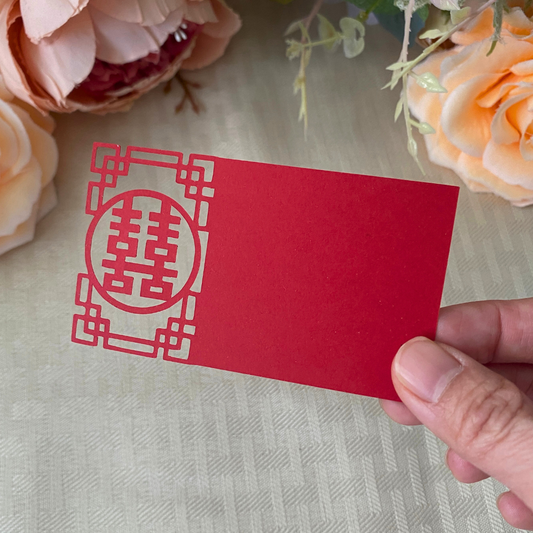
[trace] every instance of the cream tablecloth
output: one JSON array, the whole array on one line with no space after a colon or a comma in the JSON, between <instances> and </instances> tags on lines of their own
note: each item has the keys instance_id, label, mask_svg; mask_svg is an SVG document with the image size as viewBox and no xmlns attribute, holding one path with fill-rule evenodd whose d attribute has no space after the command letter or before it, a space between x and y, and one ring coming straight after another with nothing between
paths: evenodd
<instances>
[{"instance_id":1,"label":"cream tablecloth","mask_svg":"<svg viewBox=\"0 0 533 533\"><path fill-rule=\"evenodd\" d=\"M301 1L287 8L266 0L251 2L241 0L234 3L243 16L244 27L220 62L190 77L206 86L199 93L207 111L196 117L190 109L179 115L172 113L180 93L164 96L160 88L141 99L130 113L103 117L76 114L58 118L57 137L61 155L57 178L60 206L40 224L34 242L0 257L0 533L14 533L327 532L457 532L484 533L508 531L493 504L502 487L489 480L469 487L456 482L443 464L443 445L425 429L396 426L383 415L376 400L240 375L153 360L73 344L69 341L77 272L83 268L83 240L88 221L83 212L92 141L131 144L283 164L459 184L458 177L421 159L429 174L424 179L406 152L403 127L392 123L397 94L378 90L389 79L384 67L397 59L398 43L377 26L369 30L365 55L349 62L340 53L329 57L317 50L308 69L310 121L307 143L296 119L298 106L291 87L298 65L284 59L283 29L307 9ZM516 209L492 196L472 195L462 186L443 304L490 298L515 298L533 295L533 209Z\"/></svg>"}]
</instances>

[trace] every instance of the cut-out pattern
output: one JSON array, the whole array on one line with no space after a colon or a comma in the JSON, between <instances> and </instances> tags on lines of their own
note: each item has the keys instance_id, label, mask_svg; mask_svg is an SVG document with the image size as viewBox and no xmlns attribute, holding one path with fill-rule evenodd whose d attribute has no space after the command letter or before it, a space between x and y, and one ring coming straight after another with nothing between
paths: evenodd
<instances>
[{"instance_id":1,"label":"cut-out pattern","mask_svg":"<svg viewBox=\"0 0 533 533\"><path fill-rule=\"evenodd\" d=\"M74 315L71 341L92 346L101 344L104 348L153 358L160 357L166 360L186 360L196 329L194 322L196 294L200 291L207 244L209 203L214 195L213 181L214 161L201 156L191 155L186 163L182 153L133 147L128 147L123 156L119 145L95 143L92 156L91 171L99 175L99 179L89 182L85 212L92 217L85 244L85 256L87 271L78 275L75 302L83 311ZM106 315L104 308L107 304L116 310L134 315L154 315L170 309L171 314L162 316L160 326L154 328L151 337L122 334L113 330L111 318ZM128 177L133 166L141 166L143 172L158 167L171 170L177 195L173 197L154 190L128 188ZM184 191L179 199L178 186ZM173 189L167 185L164 190Z\"/></svg>"}]
</instances>

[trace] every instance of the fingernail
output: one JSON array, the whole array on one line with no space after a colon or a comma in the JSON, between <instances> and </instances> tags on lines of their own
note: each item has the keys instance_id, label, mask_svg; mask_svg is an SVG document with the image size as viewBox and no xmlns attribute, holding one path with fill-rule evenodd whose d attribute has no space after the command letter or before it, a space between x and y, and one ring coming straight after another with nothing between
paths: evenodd
<instances>
[{"instance_id":1,"label":"fingernail","mask_svg":"<svg viewBox=\"0 0 533 533\"><path fill-rule=\"evenodd\" d=\"M437 344L425 338L418 338L405 344L399 351L394 361L395 371L402 384L408 388L415 394L425 401L433 403L438 401L444 391L451 381L462 371L463 367L457 360Z\"/></svg>"}]
</instances>

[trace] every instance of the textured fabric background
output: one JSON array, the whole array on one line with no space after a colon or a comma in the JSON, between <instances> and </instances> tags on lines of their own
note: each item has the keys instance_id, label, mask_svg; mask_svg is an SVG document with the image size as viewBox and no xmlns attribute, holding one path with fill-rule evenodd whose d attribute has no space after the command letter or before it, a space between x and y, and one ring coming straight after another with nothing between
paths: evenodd
<instances>
[{"instance_id":1,"label":"textured fabric background","mask_svg":"<svg viewBox=\"0 0 533 533\"><path fill-rule=\"evenodd\" d=\"M178 116L172 112L181 94L177 89L165 97L160 88L142 99L129 113L103 117L76 115L59 117L57 133L61 156L57 181L61 205L39 225L35 241L0 258L0 533L68 533L355 532L486 533L510 531L499 516L493 500L503 488L489 480L469 487L455 482L443 462L444 445L423 429L400 427L386 419L375 400L245 376L163 362L76 345L69 342L76 274L83 266L83 239L88 220L83 213L92 141L97 140L285 164L459 184L456 176L421 159L429 174L424 179L407 153L403 126L392 121L398 93L378 90L389 79L384 67L397 59L399 44L378 27L369 28L366 53L351 62L339 53L329 57L317 49L308 68L310 123L307 142L297 121L298 101L292 95L292 82L299 66L284 59L284 28L308 9L301 0L286 8L267 0L233 2L243 15L244 27L220 62L189 77L206 86L198 93L207 110L197 117L189 109ZM533 209L519 210L494 197L471 195L463 186L444 296L444 304L487 298L511 298L533 296Z\"/></svg>"}]
</instances>

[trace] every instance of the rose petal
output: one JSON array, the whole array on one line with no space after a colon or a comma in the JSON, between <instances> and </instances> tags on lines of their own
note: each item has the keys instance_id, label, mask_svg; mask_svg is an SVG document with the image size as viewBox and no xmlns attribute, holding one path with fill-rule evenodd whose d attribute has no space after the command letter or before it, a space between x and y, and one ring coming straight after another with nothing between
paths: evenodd
<instances>
[{"instance_id":1,"label":"rose petal","mask_svg":"<svg viewBox=\"0 0 533 533\"><path fill-rule=\"evenodd\" d=\"M3 78L0 73L0 99L4 101L9 101L13 100L14 96L8 89L4 82Z\"/></svg>"},{"instance_id":2,"label":"rose petal","mask_svg":"<svg viewBox=\"0 0 533 533\"><path fill-rule=\"evenodd\" d=\"M462 178L470 191L474 192L485 193L485 192L490 193L495 191L492 191L487 187L481 183L463 178Z\"/></svg>"},{"instance_id":3,"label":"rose petal","mask_svg":"<svg viewBox=\"0 0 533 533\"><path fill-rule=\"evenodd\" d=\"M31 150L32 154L36 159L41 169L42 175L42 187L47 186L56 173L58 162L58 151L56 143L52 136L47 132L34 123L29 114L25 111L17 106L13 106L13 110L21 121L29 138L31 145Z\"/></svg>"},{"instance_id":4,"label":"rose petal","mask_svg":"<svg viewBox=\"0 0 533 533\"><path fill-rule=\"evenodd\" d=\"M193 70L205 67L221 57L223 54L230 40L230 37L218 39L211 37L208 35L202 33L197 36L195 45L190 58L186 59L182 64L182 68L186 70Z\"/></svg>"},{"instance_id":5,"label":"rose petal","mask_svg":"<svg viewBox=\"0 0 533 533\"><path fill-rule=\"evenodd\" d=\"M459 45L468 45L489 38L493 33L493 13L492 9L485 9L483 12L464 28L454 33L451 37L451 41Z\"/></svg>"},{"instance_id":6,"label":"rose petal","mask_svg":"<svg viewBox=\"0 0 533 533\"><path fill-rule=\"evenodd\" d=\"M38 201L37 220L38 222L43 218L56 207L58 201L54 184L55 183L51 182L42 189L40 197Z\"/></svg>"},{"instance_id":7,"label":"rose petal","mask_svg":"<svg viewBox=\"0 0 533 533\"><path fill-rule=\"evenodd\" d=\"M519 201L512 201L510 202L512 206L517 207L527 207L531 205L533 205L533 197L529 197Z\"/></svg>"},{"instance_id":8,"label":"rose petal","mask_svg":"<svg viewBox=\"0 0 533 533\"><path fill-rule=\"evenodd\" d=\"M440 82L449 74L455 72L464 62L468 61L472 52L472 48L458 46L447 51L446 55L443 55L440 67ZM424 63L422 63L417 67L417 71L422 69ZM454 52L456 53L449 53Z\"/></svg>"},{"instance_id":9,"label":"rose petal","mask_svg":"<svg viewBox=\"0 0 533 533\"><path fill-rule=\"evenodd\" d=\"M50 36L52 33L62 26L71 18L78 14L87 4L89 0L46 0L45 6L40 2L33 0L20 0L20 7L24 24L25 33L32 43L37 44L42 38Z\"/></svg>"},{"instance_id":10,"label":"rose petal","mask_svg":"<svg viewBox=\"0 0 533 533\"><path fill-rule=\"evenodd\" d=\"M520 152L523 158L528 161L533 161L533 144L532 140L533 138L531 135L527 136L522 134L519 145ZM533 125L533 122L529 123Z\"/></svg>"},{"instance_id":11,"label":"rose petal","mask_svg":"<svg viewBox=\"0 0 533 533\"><path fill-rule=\"evenodd\" d=\"M22 33L21 38L21 47L29 74L52 96L59 105L64 104L65 99L75 86L82 82L89 74L94 63L96 48L95 36L88 10L84 10L79 14L72 18L54 33L52 37L42 39L38 44L34 44Z\"/></svg>"},{"instance_id":12,"label":"rose petal","mask_svg":"<svg viewBox=\"0 0 533 533\"><path fill-rule=\"evenodd\" d=\"M501 100L505 98L511 91L517 87L517 85L521 80L521 78L513 74L508 74L503 76L495 83L487 88L487 90L479 96L476 101L480 107L490 108L494 106Z\"/></svg>"},{"instance_id":13,"label":"rose petal","mask_svg":"<svg viewBox=\"0 0 533 533\"><path fill-rule=\"evenodd\" d=\"M533 59L528 59L528 60L520 62L512 66L510 70L515 74L519 76L527 76L533 74Z\"/></svg>"},{"instance_id":14,"label":"rose petal","mask_svg":"<svg viewBox=\"0 0 533 533\"><path fill-rule=\"evenodd\" d=\"M105 13L109 16L121 21L149 26L157 25L163 23L172 12L179 9L184 11L187 1L185 0L116 0L92 0L90 5Z\"/></svg>"},{"instance_id":15,"label":"rose petal","mask_svg":"<svg viewBox=\"0 0 533 533\"><path fill-rule=\"evenodd\" d=\"M0 236L0 255L12 249L31 241L34 236L38 207L37 204L35 204L29 217L17 227L15 231L9 235L4 236Z\"/></svg>"},{"instance_id":16,"label":"rose petal","mask_svg":"<svg viewBox=\"0 0 533 533\"><path fill-rule=\"evenodd\" d=\"M114 64L122 64L131 62L145 57L151 53L158 53L160 47L168 37L169 32L163 36L160 32L132 23L120 21L89 5L89 10L94 26L97 45L96 52L96 58ZM176 23L175 31L181 20Z\"/></svg>"},{"instance_id":17,"label":"rose petal","mask_svg":"<svg viewBox=\"0 0 533 533\"><path fill-rule=\"evenodd\" d=\"M91 99L87 99L84 94L79 94L75 90L69 98L69 104L71 108L86 112L88 111L98 114L104 114L111 112L126 111L130 109L135 99L159 84L172 78L181 67L183 61L189 57L194 46L194 37L191 43L183 53L174 59L167 69L150 78L142 79L132 86L131 90L126 94L122 96L116 95L101 102L96 102Z\"/></svg>"},{"instance_id":18,"label":"rose petal","mask_svg":"<svg viewBox=\"0 0 533 533\"><path fill-rule=\"evenodd\" d=\"M413 114L419 121L427 123L435 127L436 133L429 135L424 135L424 140L430 161L436 164L450 169L455 171L459 157L461 152L447 139L439 125L440 115L442 110L438 94L434 93L426 93L416 104L416 108L413 104L413 100L410 97L410 107Z\"/></svg>"},{"instance_id":19,"label":"rose petal","mask_svg":"<svg viewBox=\"0 0 533 533\"><path fill-rule=\"evenodd\" d=\"M167 17L163 23L149 27L149 31L151 31L158 42L162 45L166 40L170 34L175 32L182 22L184 18L185 8L181 8L174 11Z\"/></svg>"},{"instance_id":20,"label":"rose petal","mask_svg":"<svg viewBox=\"0 0 533 533\"><path fill-rule=\"evenodd\" d=\"M444 104L441 117L441 128L449 141L462 151L474 157L481 157L487 143L491 136L491 123L493 115L492 110L480 107L475 101L481 91L499 78L499 74L483 74L463 83L450 94Z\"/></svg>"},{"instance_id":21,"label":"rose petal","mask_svg":"<svg viewBox=\"0 0 533 533\"><path fill-rule=\"evenodd\" d=\"M0 166L0 184L6 183L16 177L29 162L31 157L31 147L30 140L23 123L14 111L15 106L0 100L0 145L1 149Z\"/></svg>"},{"instance_id":22,"label":"rose petal","mask_svg":"<svg viewBox=\"0 0 533 533\"><path fill-rule=\"evenodd\" d=\"M240 17L222 2L218 0L213 0L212 5L217 21L215 22L208 22L204 25L203 32L213 38L224 38L233 36L241 28L242 24ZM188 20L192 20L189 17Z\"/></svg>"},{"instance_id":23,"label":"rose petal","mask_svg":"<svg viewBox=\"0 0 533 533\"><path fill-rule=\"evenodd\" d=\"M478 75L485 74L497 74L504 75L508 73L513 65L533 57L533 44L523 41L514 40L511 46L496 46L492 54L487 57L487 43L483 42L463 48L456 56L451 56L445 59L441 67L441 84L451 93L458 86Z\"/></svg>"},{"instance_id":24,"label":"rose petal","mask_svg":"<svg viewBox=\"0 0 533 533\"><path fill-rule=\"evenodd\" d=\"M34 205L39 197L41 189L41 171L36 159L32 157L30 161L23 171L17 176L6 183L0 185L0 237L13 234L19 225L29 218Z\"/></svg>"},{"instance_id":25,"label":"rose petal","mask_svg":"<svg viewBox=\"0 0 533 533\"><path fill-rule=\"evenodd\" d=\"M475 158L463 153L460 157L457 173L467 184L472 190L479 190L484 189L500 196L516 205L528 205L533 203L533 191L517 185L510 185L485 168L481 158ZM474 184L479 184L476 188Z\"/></svg>"},{"instance_id":26,"label":"rose petal","mask_svg":"<svg viewBox=\"0 0 533 533\"><path fill-rule=\"evenodd\" d=\"M533 190L533 161L525 161L521 154L518 143L503 145L496 144L493 140L490 139L483 154L483 166L502 180L513 185L519 185L529 190Z\"/></svg>"},{"instance_id":27,"label":"rose petal","mask_svg":"<svg viewBox=\"0 0 533 533\"><path fill-rule=\"evenodd\" d=\"M39 107L40 99L34 96L30 87L20 66L15 59L10 47L8 36L11 26L14 25L15 31L21 31L22 27L20 19L20 12L18 4L13 5L15 0L9 2L2 2L0 8L0 56L2 60L0 64L0 68L4 83L11 92L30 104L35 105Z\"/></svg>"},{"instance_id":28,"label":"rose petal","mask_svg":"<svg viewBox=\"0 0 533 533\"><path fill-rule=\"evenodd\" d=\"M517 95L524 91L528 90L529 94L526 99L510 109L507 114L510 122L520 131L524 134L526 132L530 123L533 112L533 85L528 88L523 86L516 89L516 92L511 92L511 96Z\"/></svg>"},{"instance_id":29,"label":"rose petal","mask_svg":"<svg viewBox=\"0 0 533 533\"><path fill-rule=\"evenodd\" d=\"M209 0L198 0L200 1L188 2L186 3L185 19L198 24L203 24L211 22L216 24L217 20L217 17L213 8L212 2ZM214 3L216 0L213 0Z\"/></svg>"},{"instance_id":30,"label":"rose petal","mask_svg":"<svg viewBox=\"0 0 533 533\"><path fill-rule=\"evenodd\" d=\"M533 22L529 19L521 8L517 7L512 7L509 13L504 13L502 25L503 28L511 32L515 35L522 35L520 36L530 35L533 30Z\"/></svg>"},{"instance_id":31,"label":"rose petal","mask_svg":"<svg viewBox=\"0 0 533 533\"><path fill-rule=\"evenodd\" d=\"M533 98L531 91L527 97L516 105L510 108L507 114L510 122L520 131L520 137L519 146L520 152L524 160L533 161L533 146L531 133L533 130L533 109L531 105Z\"/></svg>"},{"instance_id":32,"label":"rose petal","mask_svg":"<svg viewBox=\"0 0 533 533\"><path fill-rule=\"evenodd\" d=\"M493 118L491 125L491 132L493 140L498 144L508 144L518 142L521 136L520 132L514 125L510 123L507 116L507 112L511 107L528 98L532 94L531 90L525 90L520 94L509 97L499 106Z\"/></svg>"}]
</instances>

